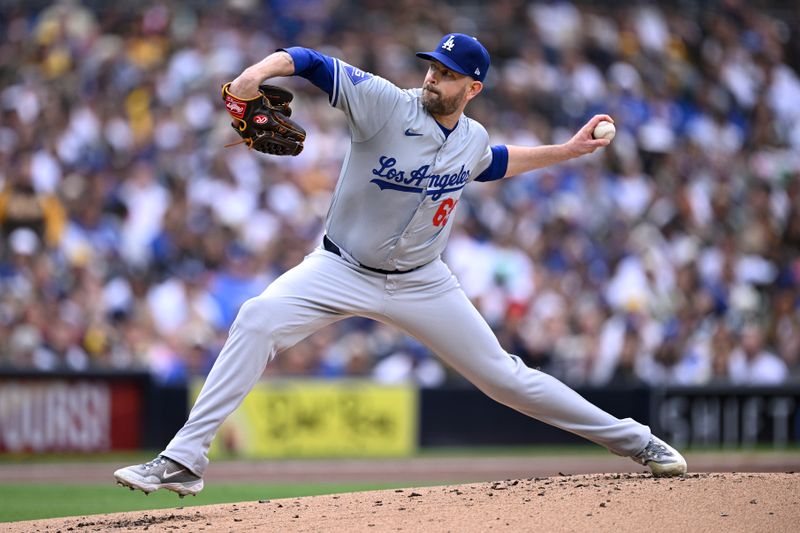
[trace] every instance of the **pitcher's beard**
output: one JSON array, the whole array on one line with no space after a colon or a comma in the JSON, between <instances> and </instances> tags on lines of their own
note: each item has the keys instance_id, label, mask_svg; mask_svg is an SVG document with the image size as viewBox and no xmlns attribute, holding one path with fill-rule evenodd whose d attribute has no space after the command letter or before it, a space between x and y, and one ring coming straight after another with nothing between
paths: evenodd
<instances>
[{"instance_id":1,"label":"pitcher's beard","mask_svg":"<svg viewBox=\"0 0 800 533\"><path fill-rule=\"evenodd\" d=\"M457 111L466 91L466 87L458 94L448 98L444 97L438 92L426 87L423 90L421 99L423 108L431 114L437 116L443 116L450 115Z\"/></svg>"}]
</instances>

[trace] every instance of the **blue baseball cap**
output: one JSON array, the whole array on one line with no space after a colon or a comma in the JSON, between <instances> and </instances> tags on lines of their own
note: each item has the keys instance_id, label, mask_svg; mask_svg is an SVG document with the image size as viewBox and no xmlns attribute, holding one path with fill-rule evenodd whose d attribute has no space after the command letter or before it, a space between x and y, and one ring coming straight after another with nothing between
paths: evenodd
<instances>
[{"instance_id":1,"label":"blue baseball cap","mask_svg":"<svg viewBox=\"0 0 800 533\"><path fill-rule=\"evenodd\" d=\"M459 73L469 76L476 80L483 82L490 66L490 57L488 52L482 44L474 37L459 33L452 33L444 36L435 51L427 52L417 52L417 56L424 59L439 61L448 68Z\"/></svg>"}]
</instances>

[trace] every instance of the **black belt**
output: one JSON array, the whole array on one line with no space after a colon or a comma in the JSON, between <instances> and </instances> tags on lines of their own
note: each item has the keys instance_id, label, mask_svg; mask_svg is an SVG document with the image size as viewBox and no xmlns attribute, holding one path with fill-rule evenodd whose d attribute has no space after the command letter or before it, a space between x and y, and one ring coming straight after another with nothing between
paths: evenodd
<instances>
[{"instance_id":1,"label":"black belt","mask_svg":"<svg viewBox=\"0 0 800 533\"><path fill-rule=\"evenodd\" d=\"M402 274L414 271L426 265L422 265L408 270L398 270L390 271L371 267L358 263L360 267L370 271L385 275L394 274ZM341 257L343 257L339 247L335 244L325 235L323 237L323 246L326 251L333 253Z\"/></svg>"}]
</instances>

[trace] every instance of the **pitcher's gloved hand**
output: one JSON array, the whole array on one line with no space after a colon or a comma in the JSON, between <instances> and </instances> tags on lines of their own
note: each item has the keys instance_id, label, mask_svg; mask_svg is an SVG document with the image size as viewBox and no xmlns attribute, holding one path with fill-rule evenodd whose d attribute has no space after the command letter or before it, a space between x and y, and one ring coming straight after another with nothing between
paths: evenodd
<instances>
[{"instance_id":1,"label":"pitcher's gloved hand","mask_svg":"<svg viewBox=\"0 0 800 533\"><path fill-rule=\"evenodd\" d=\"M301 126L289 118L291 113L290 103L293 99L293 94L286 89L271 85L259 85L260 95L251 99L242 99L229 92L230 82L222 86L222 96L227 110L233 119L232 126L242 138L242 142L247 144L250 148L267 154L296 156L302 151L306 133Z\"/></svg>"}]
</instances>

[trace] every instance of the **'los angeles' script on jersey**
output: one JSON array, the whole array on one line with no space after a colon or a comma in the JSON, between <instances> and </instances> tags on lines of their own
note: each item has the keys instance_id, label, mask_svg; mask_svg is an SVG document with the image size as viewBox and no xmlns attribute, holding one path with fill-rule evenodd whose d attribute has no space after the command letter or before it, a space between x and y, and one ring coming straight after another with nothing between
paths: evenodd
<instances>
[{"instance_id":1,"label":"'los angeles' script on jersey","mask_svg":"<svg viewBox=\"0 0 800 533\"><path fill-rule=\"evenodd\" d=\"M410 192L419 193L424 191L435 201L439 200L443 194L460 190L465 186L469 179L470 171L465 169L463 163L460 169L451 173L437 174L429 174L430 165L424 165L407 173L403 170L397 170L397 159L389 156L380 156L378 167L372 169L372 174L384 179L375 178L370 181L379 186L381 190L389 189Z\"/></svg>"}]
</instances>

